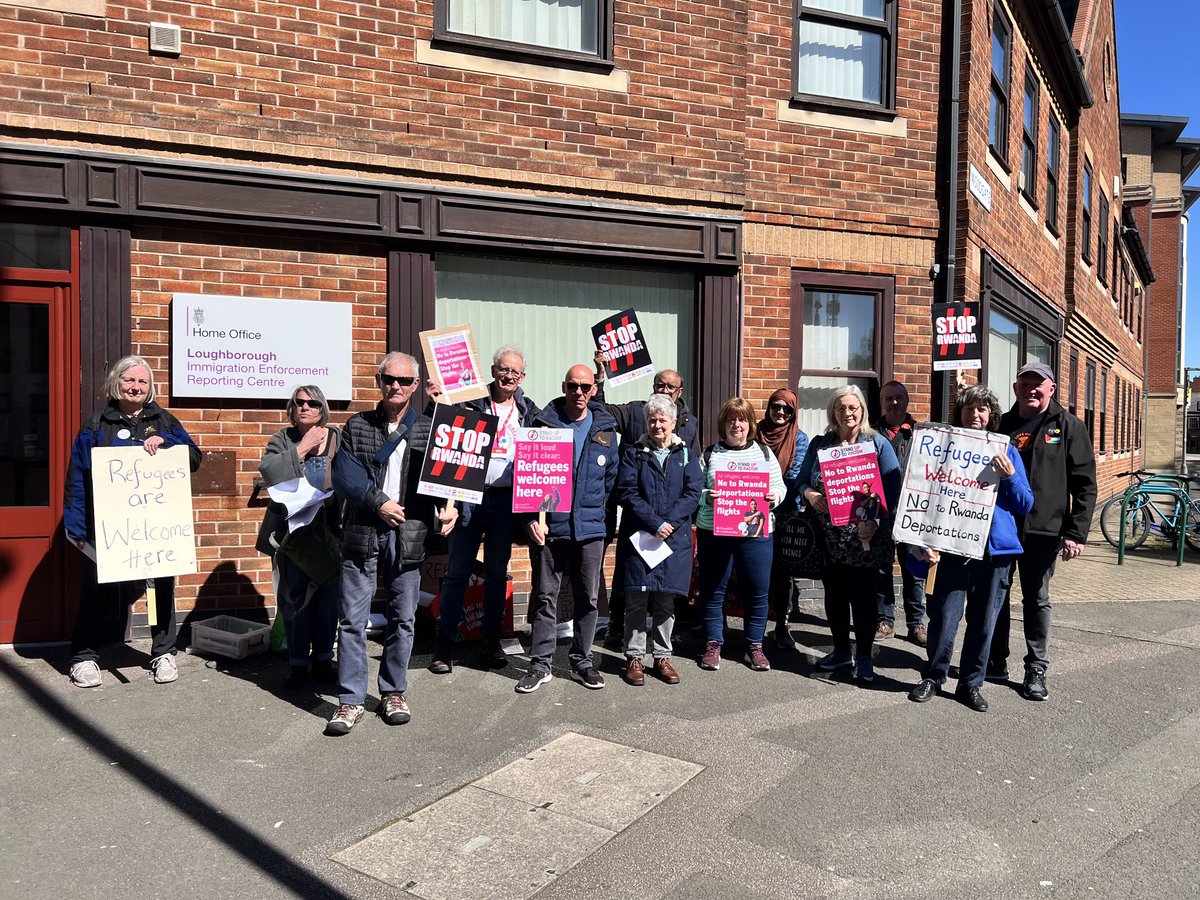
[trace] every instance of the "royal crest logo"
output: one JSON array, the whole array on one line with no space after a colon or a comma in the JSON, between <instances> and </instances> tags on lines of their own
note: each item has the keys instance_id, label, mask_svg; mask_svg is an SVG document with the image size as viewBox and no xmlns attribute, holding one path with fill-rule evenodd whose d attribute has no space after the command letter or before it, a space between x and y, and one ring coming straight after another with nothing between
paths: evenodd
<instances>
[{"instance_id":1,"label":"royal crest logo","mask_svg":"<svg viewBox=\"0 0 1200 900\"><path fill-rule=\"evenodd\" d=\"M203 324L205 320L204 310L201 308L196 308L193 312L192 316L194 325L199 326Z\"/></svg>"}]
</instances>

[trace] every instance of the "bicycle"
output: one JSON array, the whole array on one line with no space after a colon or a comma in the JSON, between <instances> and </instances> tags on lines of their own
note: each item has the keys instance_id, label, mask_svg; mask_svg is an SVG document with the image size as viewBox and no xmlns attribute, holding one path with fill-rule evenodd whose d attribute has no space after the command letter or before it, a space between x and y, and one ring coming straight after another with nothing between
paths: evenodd
<instances>
[{"instance_id":1,"label":"bicycle","mask_svg":"<svg viewBox=\"0 0 1200 900\"><path fill-rule=\"evenodd\" d=\"M1200 551L1200 503L1190 495L1189 484L1200 480L1191 476L1154 473L1144 470L1116 474L1116 478L1135 477L1138 483L1110 498L1102 509L1100 517L1101 530L1106 540L1114 547L1119 547L1121 511L1125 496L1129 497L1125 512L1125 546L1127 550L1140 547L1153 532L1168 540L1173 548L1177 546L1182 504L1188 503L1188 527L1183 539L1191 550ZM1169 514L1163 511L1148 491L1156 488L1170 490L1176 498L1175 507Z\"/></svg>"}]
</instances>

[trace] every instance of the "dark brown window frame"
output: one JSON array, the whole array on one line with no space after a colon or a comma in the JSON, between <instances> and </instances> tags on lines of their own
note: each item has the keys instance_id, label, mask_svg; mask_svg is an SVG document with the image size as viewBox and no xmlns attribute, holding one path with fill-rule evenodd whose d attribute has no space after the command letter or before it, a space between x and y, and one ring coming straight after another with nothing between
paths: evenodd
<instances>
[{"instance_id":1,"label":"dark brown window frame","mask_svg":"<svg viewBox=\"0 0 1200 900\"><path fill-rule=\"evenodd\" d=\"M1089 436L1094 446L1095 440L1095 430L1096 420L1095 416L1096 396L1096 379L1097 369L1095 361L1088 359L1085 365L1084 398L1084 422L1089 434Z\"/></svg>"},{"instance_id":2,"label":"dark brown window frame","mask_svg":"<svg viewBox=\"0 0 1200 900\"><path fill-rule=\"evenodd\" d=\"M1036 198L1036 189L1038 134L1038 119L1040 111L1040 87L1033 67L1027 64L1025 76L1025 88L1023 96L1021 179L1022 183L1020 190L1030 204L1036 209L1038 205ZM1032 104L1032 133L1025 122Z\"/></svg>"},{"instance_id":3,"label":"dark brown window frame","mask_svg":"<svg viewBox=\"0 0 1200 900\"><path fill-rule=\"evenodd\" d=\"M596 54L585 53L455 32L449 29L449 8L452 0L434 0L434 24L433 43L440 47L473 53L484 56L533 64L599 71L610 71L614 66L614 12L614 0L597 0L597 13L595 23L598 49Z\"/></svg>"},{"instance_id":4,"label":"dark brown window frame","mask_svg":"<svg viewBox=\"0 0 1200 900\"><path fill-rule=\"evenodd\" d=\"M1074 416L1077 412L1077 393L1078 375L1079 353L1077 349L1071 349L1068 375L1068 411Z\"/></svg>"},{"instance_id":5,"label":"dark brown window frame","mask_svg":"<svg viewBox=\"0 0 1200 900\"><path fill-rule=\"evenodd\" d=\"M900 0L884 0L885 8L883 21L823 9L805 8L804 0L795 0L792 36L791 104L800 107L858 114L894 115L896 111L897 47L897 8ZM800 48L800 28L802 19L840 27L859 29L881 35L883 39L880 104L858 101L801 91L799 83Z\"/></svg>"},{"instance_id":6,"label":"dark brown window frame","mask_svg":"<svg viewBox=\"0 0 1200 900\"><path fill-rule=\"evenodd\" d=\"M1009 118L1011 107L1011 97L1010 92L1011 82L1013 26L997 1L993 5L992 28L988 45L990 51L994 42L997 38L997 23L1004 29L1003 41L1004 53L1004 71L1001 77L997 75L989 52L990 93L989 98L989 126L988 131L989 149L1008 171ZM994 116L996 120L996 141L992 140L991 127Z\"/></svg>"},{"instance_id":7,"label":"dark brown window frame","mask_svg":"<svg viewBox=\"0 0 1200 900\"><path fill-rule=\"evenodd\" d=\"M1085 263L1092 264L1091 248L1092 210L1091 190L1093 179L1092 169L1090 164L1085 158L1081 183L1081 257Z\"/></svg>"},{"instance_id":8,"label":"dark brown window frame","mask_svg":"<svg viewBox=\"0 0 1200 900\"><path fill-rule=\"evenodd\" d=\"M1108 384L1110 369L1106 366L1102 366L1100 371L1099 400L1099 424L1100 434L1099 449L1102 453L1107 452L1107 439L1106 435L1108 420Z\"/></svg>"},{"instance_id":9,"label":"dark brown window frame","mask_svg":"<svg viewBox=\"0 0 1200 900\"><path fill-rule=\"evenodd\" d=\"M1045 225L1057 236L1059 232L1059 163L1061 151L1061 126L1053 112L1048 111L1046 177L1046 208Z\"/></svg>"},{"instance_id":10,"label":"dark brown window frame","mask_svg":"<svg viewBox=\"0 0 1200 900\"><path fill-rule=\"evenodd\" d=\"M1098 193L1097 257L1096 257L1097 277L1101 284L1107 287L1109 282L1107 266L1108 262L1108 237L1110 204L1102 189Z\"/></svg>"}]
</instances>

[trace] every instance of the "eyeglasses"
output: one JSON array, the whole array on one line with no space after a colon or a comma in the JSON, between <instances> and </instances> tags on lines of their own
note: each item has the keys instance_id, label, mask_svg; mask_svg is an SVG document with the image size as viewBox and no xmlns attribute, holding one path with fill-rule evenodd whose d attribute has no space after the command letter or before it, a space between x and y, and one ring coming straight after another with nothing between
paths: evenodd
<instances>
[{"instance_id":1,"label":"eyeglasses","mask_svg":"<svg viewBox=\"0 0 1200 900\"><path fill-rule=\"evenodd\" d=\"M667 390L673 392L682 388L682 384L673 384L662 381L655 381L652 388L656 391Z\"/></svg>"},{"instance_id":2,"label":"eyeglasses","mask_svg":"<svg viewBox=\"0 0 1200 900\"><path fill-rule=\"evenodd\" d=\"M385 386L390 386L394 384L404 387L411 387L418 379L414 376L395 376L387 374L382 374L379 376L381 383Z\"/></svg>"},{"instance_id":3,"label":"eyeglasses","mask_svg":"<svg viewBox=\"0 0 1200 900\"><path fill-rule=\"evenodd\" d=\"M790 415L795 412L794 408L784 403L776 402L769 403L769 410L777 412L782 412Z\"/></svg>"},{"instance_id":4,"label":"eyeglasses","mask_svg":"<svg viewBox=\"0 0 1200 900\"><path fill-rule=\"evenodd\" d=\"M508 376L516 378L520 378L524 376L524 372L513 368L493 366L492 370L496 376Z\"/></svg>"},{"instance_id":5,"label":"eyeglasses","mask_svg":"<svg viewBox=\"0 0 1200 900\"><path fill-rule=\"evenodd\" d=\"M594 383L586 383L564 382L563 386L566 393L576 392L585 393L589 391L594 387Z\"/></svg>"},{"instance_id":6,"label":"eyeglasses","mask_svg":"<svg viewBox=\"0 0 1200 900\"><path fill-rule=\"evenodd\" d=\"M319 410L323 407L321 402L313 399L302 399L298 398L293 401L296 408L300 408L307 407L313 409Z\"/></svg>"}]
</instances>

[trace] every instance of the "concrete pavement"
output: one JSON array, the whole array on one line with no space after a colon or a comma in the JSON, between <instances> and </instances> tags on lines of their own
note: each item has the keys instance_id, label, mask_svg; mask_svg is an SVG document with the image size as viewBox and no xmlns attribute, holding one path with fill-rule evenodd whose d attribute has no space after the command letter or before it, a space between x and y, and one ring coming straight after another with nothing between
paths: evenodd
<instances>
[{"instance_id":1,"label":"concrete pavement","mask_svg":"<svg viewBox=\"0 0 1200 900\"><path fill-rule=\"evenodd\" d=\"M977 715L945 696L919 707L905 699L922 659L917 647L894 639L878 648L876 684L866 689L813 672L811 661L828 647L828 632L815 616L793 627L803 652L774 656L775 670L759 675L741 665L734 635L720 672L708 673L681 659L682 685L631 688L618 680L618 659L602 654L609 686L596 693L559 676L531 696L512 692L525 658L498 674L460 665L446 678L425 672L428 655L415 655L411 675L412 723L392 729L370 716L345 739L321 736L331 694L280 690L286 661L264 656L237 662L180 654L180 681L155 686L141 645L116 649L105 658L105 686L87 692L68 685L64 653L0 652L0 896L38 898L531 896L542 898L639 898L1200 897L1200 582L1193 554L1183 569L1146 555L1118 569L1095 544L1058 574L1048 703L1025 702L1014 686L988 685L991 712ZM403 854L409 821L446 828L443 884L407 878ZM683 773L666 788L637 768L613 768L625 753ZM510 855L494 855L481 870L474 862L507 840L539 868L537 881ZM557 761L514 786L504 772L530 765L545 753ZM626 809L619 821L597 820L596 796L613 791L598 810Z\"/></svg>"}]
</instances>

